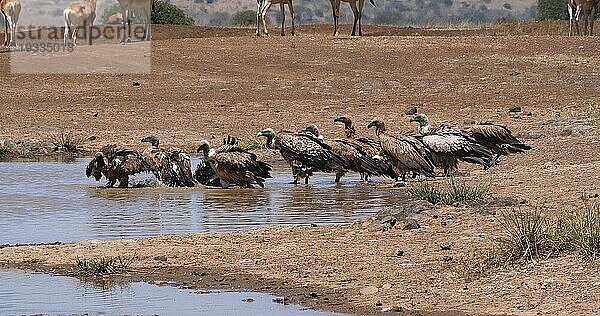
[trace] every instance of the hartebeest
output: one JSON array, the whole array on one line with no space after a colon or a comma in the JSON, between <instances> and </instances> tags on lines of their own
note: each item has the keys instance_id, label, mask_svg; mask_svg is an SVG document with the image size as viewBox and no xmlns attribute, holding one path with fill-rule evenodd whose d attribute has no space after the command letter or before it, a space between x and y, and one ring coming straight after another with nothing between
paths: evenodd
<instances>
[{"instance_id":1,"label":"hartebeest","mask_svg":"<svg viewBox=\"0 0 600 316\"><path fill-rule=\"evenodd\" d=\"M121 7L123 20L123 36L120 43L127 43L131 42L131 19L133 16L132 9L140 9L142 13L144 20L144 33L141 41L147 41L151 39L151 17L153 4L153 0L117 0Z\"/></svg>"},{"instance_id":2,"label":"hartebeest","mask_svg":"<svg viewBox=\"0 0 600 316\"><path fill-rule=\"evenodd\" d=\"M263 26L265 35L268 36L268 31L266 23L265 17L272 4L280 4L281 14L281 23L282 23L280 36L285 36L284 28L285 22L285 4L288 4L288 6L292 20L291 25L291 34L295 36L295 15L293 7L292 0L257 0L257 24L256 35L260 37L260 22L262 21Z\"/></svg>"},{"instance_id":3,"label":"hartebeest","mask_svg":"<svg viewBox=\"0 0 600 316\"><path fill-rule=\"evenodd\" d=\"M5 40L3 44L5 46L16 46L16 27L20 12L21 8L20 0L0 0L0 10L4 16L5 26Z\"/></svg>"},{"instance_id":4,"label":"hartebeest","mask_svg":"<svg viewBox=\"0 0 600 316\"><path fill-rule=\"evenodd\" d=\"M340 6L341 2L348 2L353 12L354 16L353 29L351 35L354 36L356 35L356 27L358 23L359 36L362 36L362 28L361 26L362 12L364 4L364 0L358 0L358 9L357 6L357 0L330 0L332 6L334 22L334 32L333 36L339 36L339 30L338 32ZM371 4L375 6L374 0L369 0Z\"/></svg>"},{"instance_id":5,"label":"hartebeest","mask_svg":"<svg viewBox=\"0 0 600 316\"><path fill-rule=\"evenodd\" d=\"M88 44L92 45L92 28L96 15L96 0L86 0L85 2L79 3L71 3L63 12L65 22L64 41L66 47L68 37L71 36L74 46L76 46L76 42L78 30L79 27L83 26L84 28L88 27L87 37L88 35Z\"/></svg>"},{"instance_id":6,"label":"hartebeest","mask_svg":"<svg viewBox=\"0 0 600 316\"><path fill-rule=\"evenodd\" d=\"M584 35L593 35L593 26L595 15L596 7L598 4L599 0L567 0L567 6L569 14L569 36L571 36L573 32L573 24L575 24L577 35L581 35L579 27L579 18L582 12L584 15Z\"/></svg>"}]
</instances>

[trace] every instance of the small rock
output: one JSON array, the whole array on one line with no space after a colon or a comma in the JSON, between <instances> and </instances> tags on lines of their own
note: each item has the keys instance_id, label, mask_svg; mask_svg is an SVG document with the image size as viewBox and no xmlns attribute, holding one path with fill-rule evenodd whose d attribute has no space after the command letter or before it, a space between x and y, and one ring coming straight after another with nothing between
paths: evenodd
<instances>
[{"instance_id":1,"label":"small rock","mask_svg":"<svg viewBox=\"0 0 600 316\"><path fill-rule=\"evenodd\" d=\"M406 183L402 181L399 181L395 183L393 187L397 188L401 187L405 187L406 185Z\"/></svg>"},{"instance_id":2,"label":"small rock","mask_svg":"<svg viewBox=\"0 0 600 316\"><path fill-rule=\"evenodd\" d=\"M273 299L273 302L280 304L286 305L289 304L289 298L287 297L278 297Z\"/></svg>"},{"instance_id":3,"label":"small rock","mask_svg":"<svg viewBox=\"0 0 600 316\"><path fill-rule=\"evenodd\" d=\"M392 312L399 313L406 312L406 310L404 308L396 306L391 306L393 307L383 307L381 311L386 313L388 312Z\"/></svg>"},{"instance_id":4,"label":"small rock","mask_svg":"<svg viewBox=\"0 0 600 316\"><path fill-rule=\"evenodd\" d=\"M156 256L155 255L154 260L159 261L167 262L165 261L167 261L167 257L163 255L158 255L160 256Z\"/></svg>"},{"instance_id":5,"label":"small rock","mask_svg":"<svg viewBox=\"0 0 600 316\"><path fill-rule=\"evenodd\" d=\"M242 302L249 303L255 302L254 301L254 299L252 298L246 298L242 299Z\"/></svg>"},{"instance_id":6,"label":"small rock","mask_svg":"<svg viewBox=\"0 0 600 316\"><path fill-rule=\"evenodd\" d=\"M98 112L94 112L96 113L93 113L93 117L98 117L99 113Z\"/></svg>"},{"instance_id":7,"label":"small rock","mask_svg":"<svg viewBox=\"0 0 600 316\"><path fill-rule=\"evenodd\" d=\"M403 250L400 249L396 251L394 255L398 257L405 255L404 254L404 250Z\"/></svg>"},{"instance_id":8,"label":"small rock","mask_svg":"<svg viewBox=\"0 0 600 316\"><path fill-rule=\"evenodd\" d=\"M313 292L309 293L309 297L314 298L316 298L320 295L316 294L318 293Z\"/></svg>"},{"instance_id":9,"label":"small rock","mask_svg":"<svg viewBox=\"0 0 600 316\"><path fill-rule=\"evenodd\" d=\"M415 106L413 106L406 108L406 109L404 113L407 115L413 115L417 114L418 110Z\"/></svg>"},{"instance_id":10,"label":"small rock","mask_svg":"<svg viewBox=\"0 0 600 316\"><path fill-rule=\"evenodd\" d=\"M375 294L379 291L377 287L375 286L368 286L359 290L360 294L365 295L371 295Z\"/></svg>"},{"instance_id":11,"label":"small rock","mask_svg":"<svg viewBox=\"0 0 600 316\"><path fill-rule=\"evenodd\" d=\"M318 225L314 223L312 223L311 222L310 227L318 227Z\"/></svg>"},{"instance_id":12,"label":"small rock","mask_svg":"<svg viewBox=\"0 0 600 316\"><path fill-rule=\"evenodd\" d=\"M132 85L135 87L139 87L141 85L140 82L136 81L133 81Z\"/></svg>"},{"instance_id":13,"label":"small rock","mask_svg":"<svg viewBox=\"0 0 600 316\"><path fill-rule=\"evenodd\" d=\"M451 245L449 244L447 245L442 245L440 246L441 250L446 251L451 250Z\"/></svg>"},{"instance_id":14,"label":"small rock","mask_svg":"<svg viewBox=\"0 0 600 316\"><path fill-rule=\"evenodd\" d=\"M475 120L471 119L467 119L462 122L466 125L473 125L477 123Z\"/></svg>"},{"instance_id":15,"label":"small rock","mask_svg":"<svg viewBox=\"0 0 600 316\"><path fill-rule=\"evenodd\" d=\"M381 302L382 301L377 301L375 304L375 306L379 307L383 305Z\"/></svg>"},{"instance_id":16,"label":"small rock","mask_svg":"<svg viewBox=\"0 0 600 316\"><path fill-rule=\"evenodd\" d=\"M419 229L420 227L420 226L416 220L412 218L406 218L404 222L403 230L408 230Z\"/></svg>"},{"instance_id":17,"label":"small rock","mask_svg":"<svg viewBox=\"0 0 600 316\"><path fill-rule=\"evenodd\" d=\"M444 256L443 259L444 262L449 262L453 260L454 259L450 256Z\"/></svg>"},{"instance_id":18,"label":"small rock","mask_svg":"<svg viewBox=\"0 0 600 316\"><path fill-rule=\"evenodd\" d=\"M388 283L382 285L382 289L386 289L384 290L390 289L392 288L392 284Z\"/></svg>"},{"instance_id":19,"label":"small rock","mask_svg":"<svg viewBox=\"0 0 600 316\"><path fill-rule=\"evenodd\" d=\"M518 113L522 112L522 108L519 106L515 106L511 107L508 111L510 113Z\"/></svg>"}]
</instances>

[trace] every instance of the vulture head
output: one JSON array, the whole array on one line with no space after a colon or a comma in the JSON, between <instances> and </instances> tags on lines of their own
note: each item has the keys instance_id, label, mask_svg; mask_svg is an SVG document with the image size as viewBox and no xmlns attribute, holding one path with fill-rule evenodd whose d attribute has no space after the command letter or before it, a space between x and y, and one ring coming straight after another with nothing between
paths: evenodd
<instances>
[{"instance_id":1,"label":"vulture head","mask_svg":"<svg viewBox=\"0 0 600 316\"><path fill-rule=\"evenodd\" d=\"M380 119L379 118L375 118L367 125L368 129L375 127L376 131L377 136L378 135L383 132L385 131L385 126L384 122Z\"/></svg>"},{"instance_id":2,"label":"vulture head","mask_svg":"<svg viewBox=\"0 0 600 316\"><path fill-rule=\"evenodd\" d=\"M300 131L304 133L309 133L317 137L317 139L322 140L325 138L320 134L320 132L318 128L315 124L310 124Z\"/></svg>"},{"instance_id":3,"label":"vulture head","mask_svg":"<svg viewBox=\"0 0 600 316\"><path fill-rule=\"evenodd\" d=\"M429 124L429 121L427 115L423 114L416 114L411 117L410 122L418 122L420 126L425 126Z\"/></svg>"},{"instance_id":4,"label":"vulture head","mask_svg":"<svg viewBox=\"0 0 600 316\"><path fill-rule=\"evenodd\" d=\"M350 129L348 128L352 127L352 123L351 119L348 118L344 116L340 116L336 118L335 117L334 122L338 122L343 123L346 129Z\"/></svg>"},{"instance_id":5,"label":"vulture head","mask_svg":"<svg viewBox=\"0 0 600 316\"><path fill-rule=\"evenodd\" d=\"M206 140L202 140L199 144L199 145L196 152L199 153L203 153L206 155L204 156L208 155L208 153L210 149L210 145L208 141Z\"/></svg>"},{"instance_id":6,"label":"vulture head","mask_svg":"<svg viewBox=\"0 0 600 316\"><path fill-rule=\"evenodd\" d=\"M352 127L352 123L351 119L344 116L341 116L334 119L334 122L339 122L344 124L345 129L346 137L351 138L352 138L355 136L356 132L353 126Z\"/></svg>"},{"instance_id":7,"label":"vulture head","mask_svg":"<svg viewBox=\"0 0 600 316\"><path fill-rule=\"evenodd\" d=\"M88 165L86 169L86 175L88 178L93 175L96 181L99 181L102 177L102 172L107 165L108 164L102 152L98 152L92 160Z\"/></svg>"},{"instance_id":8,"label":"vulture head","mask_svg":"<svg viewBox=\"0 0 600 316\"><path fill-rule=\"evenodd\" d=\"M141 142L146 142L151 144L152 146L157 148L159 145L159 139L152 135L148 136L147 136L142 139Z\"/></svg>"},{"instance_id":9,"label":"vulture head","mask_svg":"<svg viewBox=\"0 0 600 316\"><path fill-rule=\"evenodd\" d=\"M274 130L270 128L266 128L257 134L257 137L266 137L267 139L267 147L269 148L273 148L273 139L275 138L276 134Z\"/></svg>"}]
</instances>

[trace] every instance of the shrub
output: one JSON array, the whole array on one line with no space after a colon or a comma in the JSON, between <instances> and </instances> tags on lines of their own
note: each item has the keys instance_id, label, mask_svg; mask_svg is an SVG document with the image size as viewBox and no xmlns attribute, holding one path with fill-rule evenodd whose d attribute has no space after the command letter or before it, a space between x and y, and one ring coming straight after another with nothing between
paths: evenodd
<instances>
[{"instance_id":1,"label":"shrub","mask_svg":"<svg viewBox=\"0 0 600 316\"><path fill-rule=\"evenodd\" d=\"M194 25L194 20L187 16L183 10L172 4L161 0L154 0L154 4L152 10L152 24L164 24L187 25ZM105 9L100 19L102 23L107 23L110 16L117 13L121 12L121 8L119 4L113 4ZM133 14L132 23L137 24L141 24L145 22L143 17L144 17L140 10L135 9L132 10Z\"/></svg>"},{"instance_id":2,"label":"shrub","mask_svg":"<svg viewBox=\"0 0 600 316\"><path fill-rule=\"evenodd\" d=\"M426 182L421 182L414 186L408 188L408 192L419 199L425 200L433 204L443 203L441 204L451 205L460 202L466 202L482 200L487 194L487 189L479 185L471 185L458 183L455 179L451 177L446 181L446 188L442 188L433 184Z\"/></svg>"},{"instance_id":3,"label":"shrub","mask_svg":"<svg viewBox=\"0 0 600 316\"><path fill-rule=\"evenodd\" d=\"M121 273L127 271L129 267L136 257L137 256L121 256L115 257L105 256L105 257L86 259L80 259L78 256L76 259L76 266L79 271L85 274L93 275L95 276Z\"/></svg>"},{"instance_id":4,"label":"shrub","mask_svg":"<svg viewBox=\"0 0 600 316\"><path fill-rule=\"evenodd\" d=\"M152 24L164 24L187 25L194 25L194 20L186 15L184 11L179 8L175 5L161 0L154 0L154 4L152 12Z\"/></svg>"},{"instance_id":5,"label":"shrub","mask_svg":"<svg viewBox=\"0 0 600 316\"><path fill-rule=\"evenodd\" d=\"M84 137L78 137L74 135L70 132L66 132L62 131L60 134L52 136L50 140L55 147L56 147L56 151L63 151L69 153L76 153L80 151L79 146L87 139Z\"/></svg>"},{"instance_id":6,"label":"shrub","mask_svg":"<svg viewBox=\"0 0 600 316\"><path fill-rule=\"evenodd\" d=\"M2 144L0 144L0 160L3 160L7 158L11 155L11 149L8 145Z\"/></svg>"},{"instance_id":7,"label":"shrub","mask_svg":"<svg viewBox=\"0 0 600 316\"><path fill-rule=\"evenodd\" d=\"M537 14L537 20L561 20L568 19L568 15L566 3L564 0L537 0L537 7L538 9Z\"/></svg>"},{"instance_id":8,"label":"shrub","mask_svg":"<svg viewBox=\"0 0 600 316\"><path fill-rule=\"evenodd\" d=\"M563 248L569 249L570 248L576 250L585 258L594 260L600 258L600 204L596 204L594 205L586 205L586 207L578 211L571 217L566 220L561 226L561 240L567 245Z\"/></svg>"},{"instance_id":9,"label":"shrub","mask_svg":"<svg viewBox=\"0 0 600 316\"><path fill-rule=\"evenodd\" d=\"M231 17L230 21L230 25L235 26L239 26L243 27L254 26L256 25L257 21L256 11L250 10L244 10L246 11L241 11L236 13Z\"/></svg>"}]
</instances>

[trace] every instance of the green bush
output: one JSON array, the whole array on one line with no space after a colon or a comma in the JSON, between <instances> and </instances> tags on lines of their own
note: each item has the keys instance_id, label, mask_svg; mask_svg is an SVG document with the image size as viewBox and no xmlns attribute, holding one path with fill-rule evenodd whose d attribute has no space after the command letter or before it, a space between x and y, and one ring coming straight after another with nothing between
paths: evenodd
<instances>
[{"instance_id":1,"label":"green bush","mask_svg":"<svg viewBox=\"0 0 600 316\"><path fill-rule=\"evenodd\" d=\"M194 25L194 20L187 16L183 10L172 4L159 0L154 0L154 5L152 9L152 24L164 24L187 25ZM100 19L101 23L107 23L110 16L117 13L121 12L121 8L118 3L110 6L105 9ZM143 18L144 16L140 10L134 9L133 14L132 23L137 24L141 24L145 22Z\"/></svg>"},{"instance_id":2,"label":"green bush","mask_svg":"<svg viewBox=\"0 0 600 316\"><path fill-rule=\"evenodd\" d=\"M236 13L231 17L230 21L230 25L235 26L240 26L244 27L251 26L255 26L257 21L257 16L256 11L250 10L244 10L246 11L241 11Z\"/></svg>"},{"instance_id":3,"label":"green bush","mask_svg":"<svg viewBox=\"0 0 600 316\"><path fill-rule=\"evenodd\" d=\"M164 24L187 25L194 25L194 20L186 15L184 11L179 8L175 5L165 2L161 0L155 0L152 12L152 24Z\"/></svg>"},{"instance_id":4,"label":"green bush","mask_svg":"<svg viewBox=\"0 0 600 316\"><path fill-rule=\"evenodd\" d=\"M485 187L478 185L472 185L457 183L454 178L449 178L446 183L446 187L444 188L425 182L421 182L408 188L408 192L420 199L425 200L433 204L437 204L440 203L448 205L452 205L458 202L466 202L482 200L487 194L487 190Z\"/></svg>"},{"instance_id":5,"label":"green bush","mask_svg":"<svg viewBox=\"0 0 600 316\"><path fill-rule=\"evenodd\" d=\"M568 14L566 2L565 0L537 0L537 20L561 20L568 19Z\"/></svg>"}]
</instances>

